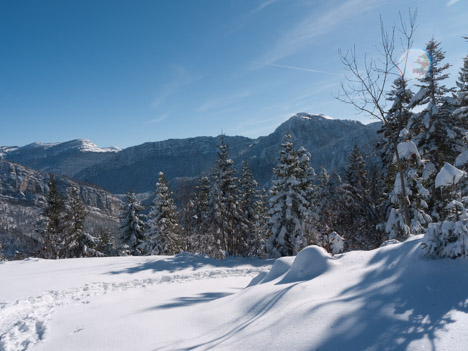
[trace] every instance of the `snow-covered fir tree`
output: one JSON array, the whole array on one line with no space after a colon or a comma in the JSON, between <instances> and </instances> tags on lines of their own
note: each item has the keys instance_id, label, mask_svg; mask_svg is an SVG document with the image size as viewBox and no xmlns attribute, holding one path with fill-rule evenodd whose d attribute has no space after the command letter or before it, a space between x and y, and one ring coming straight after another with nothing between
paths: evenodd
<instances>
[{"instance_id":1,"label":"snow-covered fir tree","mask_svg":"<svg viewBox=\"0 0 468 351\"><path fill-rule=\"evenodd\" d=\"M443 209L438 206L442 199L438 197L439 193L435 191L435 178L437 170L441 169L445 162L454 163L456 157L463 149L463 134L458 122L453 113L456 108L456 101L448 95L454 90L446 87L443 82L449 77L447 71L450 66L448 62L444 64L445 54L438 43L432 38L426 46L426 51L431 60L431 64L426 75L419 79L419 91L412 100L412 106L426 106L421 112L414 114L409 123L409 129L413 135L412 139L416 144L421 157L426 160L424 168L423 177L431 196L428 202L430 215L437 220L441 220Z\"/></svg>"},{"instance_id":2,"label":"snow-covered fir tree","mask_svg":"<svg viewBox=\"0 0 468 351\"><path fill-rule=\"evenodd\" d=\"M436 176L435 185L436 190L446 193L444 197L451 200L444 202L445 220L430 224L426 232L422 242L422 247L426 254L430 256L455 258L468 255L468 216L466 206L468 202L468 198L462 195L461 181L466 179L466 172L462 171L447 162Z\"/></svg>"},{"instance_id":3,"label":"snow-covered fir tree","mask_svg":"<svg viewBox=\"0 0 468 351\"><path fill-rule=\"evenodd\" d=\"M273 181L273 185L270 191L269 212L270 217L268 221L269 232L271 236L268 240L267 245L267 252L273 257L296 255L307 243L305 230L307 221L310 214L310 203L307 197L307 191L303 188L303 184L308 181L297 152L293 147L291 136L288 132L284 138L280 152L279 162L278 166L274 169L275 178Z\"/></svg>"},{"instance_id":4,"label":"snow-covered fir tree","mask_svg":"<svg viewBox=\"0 0 468 351\"><path fill-rule=\"evenodd\" d=\"M141 251L151 255L173 255L181 251L181 246L180 225L179 225L177 208L173 199L173 194L169 189L164 173L160 171L158 183L156 185L155 195L153 200L153 204L149 213L147 223L147 230L145 234L145 241L140 245Z\"/></svg>"},{"instance_id":5,"label":"snow-covered fir tree","mask_svg":"<svg viewBox=\"0 0 468 351\"><path fill-rule=\"evenodd\" d=\"M403 174L397 173L395 177L394 187L390 194L390 199L393 206L388 217L386 225L386 231L389 235L389 239L405 240L411 234L419 234L423 233L431 221L431 217L426 212L428 207L426 202L430 195L428 190L424 187L422 174L424 166L416 146L409 138L409 133L405 128L400 134L402 140L398 145L398 154L404 165L404 170ZM407 225L401 205L406 202L410 218L410 226ZM405 189L406 196L403 195L403 189ZM395 163L397 158L394 158Z\"/></svg>"},{"instance_id":6,"label":"snow-covered fir tree","mask_svg":"<svg viewBox=\"0 0 468 351\"><path fill-rule=\"evenodd\" d=\"M138 255L142 254L141 250L137 247L144 241L144 224L142 220L141 212L143 208L137 199L135 193L129 192L126 197L126 200L123 206L120 217L120 228L121 232L120 239L122 244L119 250L122 255Z\"/></svg>"},{"instance_id":7,"label":"snow-covered fir tree","mask_svg":"<svg viewBox=\"0 0 468 351\"><path fill-rule=\"evenodd\" d=\"M67 258L72 257L80 257L101 256L102 254L95 249L99 240L84 230L84 224L88 211L79 196L78 190L76 187L72 187L67 190L67 198L65 204L64 227L64 243L62 256Z\"/></svg>"},{"instance_id":8,"label":"snow-covered fir tree","mask_svg":"<svg viewBox=\"0 0 468 351\"><path fill-rule=\"evenodd\" d=\"M401 131L406 128L413 115L410 109L410 106L413 94L409 87L404 73L395 79L390 90L387 94L387 98L392 104L387 113L386 118L386 122L382 127L381 133L383 134L381 141L377 143L377 148L382 161L383 187L382 192L383 194L381 208L386 221L379 226L385 226L389 215L395 206L387 194L393 193L396 175L400 177L400 183L405 181L402 175L405 173L407 164L400 156L397 146L402 139L400 136ZM401 189L402 193L400 196L401 203L397 204L399 214L405 225L409 228L411 220L406 186Z\"/></svg>"},{"instance_id":9,"label":"snow-covered fir tree","mask_svg":"<svg viewBox=\"0 0 468 351\"><path fill-rule=\"evenodd\" d=\"M48 185L48 192L46 200L46 206L41 217L39 232L42 240L42 245L40 253L41 257L51 259L58 259L63 249L64 233L64 221L65 201L63 196L60 192L58 188L57 182L54 176L50 173Z\"/></svg>"},{"instance_id":10,"label":"snow-covered fir tree","mask_svg":"<svg viewBox=\"0 0 468 351\"><path fill-rule=\"evenodd\" d=\"M242 240L241 245L241 250L240 254L243 256L260 256L264 253L265 239L265 233L264 229L265 223L265 203L262 195L258 188L258 183L254 178L247 161L243 161L241 173L239 180L239 208L242 220L241 223L239 239Z\"/></svg>"},{"instance_id":11,"label":"snow-covered fir tree","mask_svg":"<svg viewBox=\"0 0 468 351\"><path fill-rule=\"evenodd\" d=\"M208 235L212 235L214 239L214 244L211 255L219 258L228 255L241 255L241 241L239 230L241 223L241 217L238 206L238 195L237 180L233 160L229 158L229 147L224 140L224 135L222 135L219 149L218 158L212 174L212 178L209 207L206 219L209 221Z\"/></svg>"}]
</instances>

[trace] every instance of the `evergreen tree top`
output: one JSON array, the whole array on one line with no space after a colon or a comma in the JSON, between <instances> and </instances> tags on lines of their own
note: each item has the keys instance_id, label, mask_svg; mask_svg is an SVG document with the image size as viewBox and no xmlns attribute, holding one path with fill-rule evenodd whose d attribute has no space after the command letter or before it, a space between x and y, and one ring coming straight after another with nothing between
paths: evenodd
<instances>
[{"instance_id":1,"label":"evergreen tree top","mask_svg":"<svg viewBox=\"0 0 468 351\"><path fill-rule=\"evenodd\" d=\"M447 93L454 92L452 88L448 88L441 82L449 77L447 70L451 65L448 63L443 64L442 62L445 58L445 52L440 47L440 42L436 42L433 37L426 45L426 52L431 61L431 64L428 71L425 76L419 79L420 84L416 85L425 91L418 104L425 104L430 102L434 105L437 105L442 102L444 95Z\"/></svg>"}]
</instances>

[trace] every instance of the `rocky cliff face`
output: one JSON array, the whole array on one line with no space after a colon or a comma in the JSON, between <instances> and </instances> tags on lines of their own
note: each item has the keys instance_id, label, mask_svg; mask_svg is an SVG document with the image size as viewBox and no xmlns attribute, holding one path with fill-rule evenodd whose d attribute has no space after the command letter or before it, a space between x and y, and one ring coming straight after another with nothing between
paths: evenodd
<instances>
[{"instance_id":1,"label":"rocky cliff face","mask_svg":"<svg viewBox=\"0 0 468 351\"><path fill-rule=\"evenodd\" d=\"M26 252L31 249L37 236L36 229L40 215L46 203L46 197L49 190L48 187L49 175L9 161L0 160L0 240L8 250L7 255L12 256L15 250ZM81 183L65 176L56 176L58 187L64 194L67 188L74 186L78 188L81 199L86 205L89 211L86 226L88 230L93 230L99 227L105 227L115 231L118 226L117 216L122 202L115 196L98 187ZM27 249L20 245L27 245Z\"/></svg>"}]
</instances>

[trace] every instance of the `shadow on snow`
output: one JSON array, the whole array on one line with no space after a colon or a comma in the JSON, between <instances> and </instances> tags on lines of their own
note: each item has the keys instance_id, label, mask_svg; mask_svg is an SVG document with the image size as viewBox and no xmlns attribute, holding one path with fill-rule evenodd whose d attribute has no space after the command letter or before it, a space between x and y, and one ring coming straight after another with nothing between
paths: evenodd
<instances>
[{"instance_id":1,"label":"shadow on snow","mask_svg":"<svg viewBox=\"0 0 468 351\"><path fill-rule=\"evenodd\" d=\"M321 308L337 302L359 306L360 307L339 316L328 337L317 348L321 350L336 350L345 346L349 350L379 349L392 350L403 350L408 348L412 341L426 339L430 344L431 349L435 350L436 333L445 329L447 325L454 322L451 314L452 310L468 313L468 261L463 259L454 261L449 259L437 260L422 258L418 240L404 242L400 248L385 250L377 250L369 265L376 264L378 268L365 274L359 283L344 290L334 299L308 311L309 315Z\"/></svg>"}]
</instances>

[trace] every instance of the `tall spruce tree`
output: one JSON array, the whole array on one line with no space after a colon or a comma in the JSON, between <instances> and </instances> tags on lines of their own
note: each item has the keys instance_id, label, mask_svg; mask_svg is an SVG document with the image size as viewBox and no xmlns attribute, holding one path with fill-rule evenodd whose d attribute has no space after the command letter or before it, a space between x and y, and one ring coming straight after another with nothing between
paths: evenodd
<instances>
[{"instance_id":1,"label":"tall spruce tree","mask_svg":"<svg viewBox=\"0 0 468 351\"><path fill-rule=\"evenodd\" d=\"M125 204L124 203L120 217L120 224L121 235L120 237L122 245L119 250L122 255L139 255L143 253L138 247L144 240L144 224L142 220L141 212L143 208L137 199L135 194L131 192L127 193Z\"/></svg>"},{"instance_id":2,"label":"tall spruce tree","mask_svg":"<svg viewBox=\"0 0 468 351\"><path fill-rule=\"evenodd\" d=\"M310 243L323 246L324 237L336 229L336 216L334 196L336 187L334 186L326 169L322 167L320 172L317 177L317 183L316 190L312 198L313 200L313 213L317 234L313 241Z\"/></svg>"},{"instance_id":3,"label":"tall spruce tree","mask_svg":"<svg viewBox=\"0 0 468 351\"><path fill-rule=\"evenodd\" d=\"M209 230L210 226L209 218L210 210L210 189L211 185L208 177L199 177L192 200L190 205L191 221L190 225L192 229L191 241L190 245L193 251L199 253L211 256L217 256L218 252L215 248L217 245L215 239L214 233Z\"/></svg>"},{"instance_id":4,"label":"tall spruce tree","mask_svg":"<svg viewBox=\"0 0 468 351\"><path fill-rule=\"evenodd\" d=\"M96 249L99 240L84 230L84 223L88 212L85 206L81 200L78 191L77 187L72 187L67 190L67 198L65 203L64 228L65 237L64 238L63 257L79 257L102 256Z\"/></svg>"},{"instance_id":5,"label":"tall spruce tree","mask_svg":"<svg viewBox=\"0 0 468 351\"><path fill-rule=\"evenodd\" d=\"M298 152L294 150L291 136L288 132L284 138L280 152L279 162L278 166L274 169L275 178L273 181L273 185L270 191L271 195L269 205L269 216L268 225L271 236L268 240L267 245L267 251L273 257L296 255L300 249L306 245L306 225L310 212L310 203L307 197L307 192L303 187L306 175L299 159Z\"/></svg>"},{"instance_id":6,"label":"tall spruce tree","mask_svg":"<svg viewBox=\"0 0 468 351\"><path fill-rule=\"evenodd\" d=\"M428 203L431 216L437 220L441 219L443 210L437 205L443 200L438 197L440 193L435 191L435 177L439 169L447 162L454 163L456 157L462 150L463 134L453 114L455 107L453 99L447 95L452 92L453 88L447 88L442 82L448 78L447 70L451 66L447 63L444 64L445 54L438 43L432 38L426 46L426 51L431 60L431 65L426 75L419 80L418 86L420 90L415 96L412 102L412 106L426 106L421 112L414 114L409 124L413 140L416 144L422 158L427 161L424 166L423 177L431 196Z\"/></svg>"},{"instance_id":7,"label":"tall spruce tree","mask_svg":"<svg viewBox=\"0 0 468 351\"><path fill-rule=\"evenodd\" d=\"M409 133L405 128L399 136L403 139L398 145L398 151L404 166L404 174L396 173L393 191L389 194L392 205L386 224L386 231L391 239L406 240L410 234L419 234L423 233L431 221L431 217L426 213L428 206L426 202L430 195L429 191L423 186L423 176L422 176L424 165L416 146L409 138ZM406 204L409 211L410 221L410 225L407 226L401 206L402 203ZM406 197L404 195L403 190L405 190Z\"/></svg>"},{"instance_id":8,"label":"tall spruce tree","mask_svg":"<svg viewBox=\"0 0 468 351\"><path fill-rule=\"evenodd\" d=\"M208 230L210 235L212 235L215 241L212 254L210 255L221 258L225 255L240 255L240 246L241 240L239 236L239 229L241 222L240 213L238 207L238 191L233 160L229 158L229 147L226 143L222 134L218 157L215 167L212 174L212 184L210 192L210 196L209 211L207 215L210 224Z\"/></svg>"},{"instance_id":9,"label":"tall spruce tree","mask_svg":"<svg viewBox=\"0 0 468 351\"><path fill-rule=\"evenodd\" d=\"M152 207L148 216L147 227L148 228L145 234L146 239L141 245L142 251L152 255L173 255L181 251L181 240L177 209L173 199L173 193L169 190L166 179L163 172L160 172Z\"/></svg>"},{"instance_id":10,"label":"tall spruce tree","mask_svg":"<svg viewBox=\"0 0 468 351\"><path fill-rule=\"evenodd\" d=\"M239 210L242 217L239 237L240 243L240 254L243 256L258 256L262 254L265 243L264 224L265 224L264 209L264 200L258 188L258 183L254 178L247 161L243 161L241 173L239 180Z\"/></svg>"},{"instance_id":11,"label":"tall spruce tree","mask_svg":"<svg viewBox=\"0 0 468 351\"><path fill-rule=\"evenodd\" d=\"M65 229L64 224L65 201L63 196L58 189L57 181L52 173L49 176L48 188L48 192L46 200L46 206L42 214L39 232L42 239L42 247L40 251L41 257L51 259L59 259L64 246L64 233Z\"/></svg>"}]
</instances>

